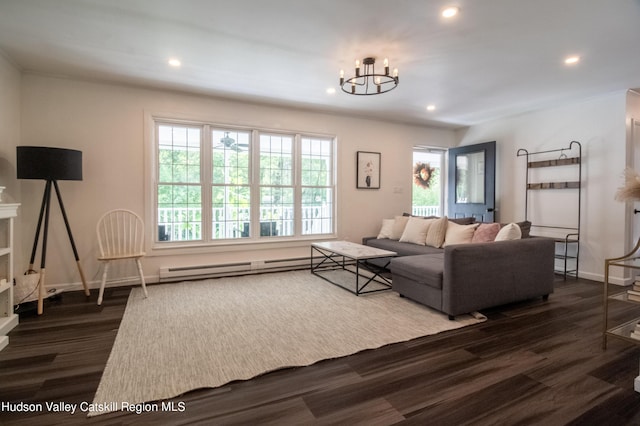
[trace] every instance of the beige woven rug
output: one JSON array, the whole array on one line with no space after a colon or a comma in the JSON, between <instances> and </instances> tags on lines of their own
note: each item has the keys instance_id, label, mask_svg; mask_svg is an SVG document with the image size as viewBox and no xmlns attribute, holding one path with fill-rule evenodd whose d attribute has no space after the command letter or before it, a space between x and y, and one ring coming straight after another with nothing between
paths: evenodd
<instances>
[{"instance_id":1,"label":"beige woven rug","mask_svg":"<svg viewBox=\"0 0 640 426\"><path fill-rule=\"evenodd\" d=\"M95 397L91 416L122 409L123 405L162 400L178 396L193 389L218 387L232 381L248 379L270 371L287 367L310 365L321 360L349 355L360 351L478 323L487 319L462 316L451 322L445 315L400 297L392 291L356 296L313 275L308 271L288 272L148 286L149 297L144 300L140 287L132 290L118 333Z\"/></svg>"}]
</instances>

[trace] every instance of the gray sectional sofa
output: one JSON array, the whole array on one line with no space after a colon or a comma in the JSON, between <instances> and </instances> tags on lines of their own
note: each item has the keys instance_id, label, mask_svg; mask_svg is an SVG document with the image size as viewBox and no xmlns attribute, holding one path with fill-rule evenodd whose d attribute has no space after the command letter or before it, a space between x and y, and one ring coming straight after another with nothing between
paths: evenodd
<instances>
[{"instance_id":1,"label":"gray sectional sofa","mask_svg":"<svg viewBox=\"0 0 640 426\"><path fill-rule=\"evenodd\" d=\"M370 246L397 252L399 256L392 259L390 266L393 281L392 288L401 295L448 314L452 320L455 316L509 303L540 297L547 299L549 294L553 292L555 243L552 239L531 237L525 232L525 238L514 240L477 243L448 245L443 248L425 246L384 238L363 238L363 244Z\"/></svg>"}]
</instances>

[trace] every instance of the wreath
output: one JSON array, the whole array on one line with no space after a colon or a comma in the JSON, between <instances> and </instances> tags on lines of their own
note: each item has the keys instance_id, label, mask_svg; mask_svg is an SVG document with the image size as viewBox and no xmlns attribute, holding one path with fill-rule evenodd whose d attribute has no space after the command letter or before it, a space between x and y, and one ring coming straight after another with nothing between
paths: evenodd
<instances>
[{"instance_id":1,"label":"wreath","mask_svg":"<svg viewBox=\"0 0 640 426\"><path fill-rule=\"evenodd\" d=\"M430 186L433 175L435 168L430 167L428 163L416 163L413 170L414 182L417 186L428 189Z\"/></svg>"}]
</instances>

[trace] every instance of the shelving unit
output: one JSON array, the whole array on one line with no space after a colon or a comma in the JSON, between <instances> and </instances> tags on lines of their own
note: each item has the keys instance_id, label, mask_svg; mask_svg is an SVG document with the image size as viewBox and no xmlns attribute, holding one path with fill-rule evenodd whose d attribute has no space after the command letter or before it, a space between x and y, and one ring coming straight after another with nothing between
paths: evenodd
<instances>
[{"instance_id":1,"label":"shelving unit","mask_svg":"<svg viewBox=\"0 0 640 426\"><path fill-rule=\"evenodd\" d=\"M615 324L610 324L608 311L611 301L619 301L634 304L640 307L640 302L633 301L628 298L628 288L619 287L621 290L609 295L609 275L611 267L619 267L640 270L640 238L632 251L624 256L616 258L605 259L605 271L603 291L604 295L603 300L604 311L603 326L603 337L602 346L605 350L607 346L607 338L612 337L630 342L636 344L640 344L640 340L631 337L631 332L636 329L636 325L640 320L640 309L638 310L638 317L626 322Z\"/></svg>"},{"instance_id":2,"label":"shelving unit","mask_svg":"<svg viewBox=\"0 0 640 426\"><path fill-rule=\"evenodd\" d=\"M1 263L0 274L0 351L8 345L9 339L7 335L18 323L18 315L14 314L13 303L13 241L14 219L17 215L17 210L20 204L6 204L0 203L0 259Z\"/></svg>"},{"instance_id":3,"label":"shelving unit","mask_svg":"<svg viewBox=\"0 0 640 426\"><path fill-rule=\"evenodd\" d=\"M541 223L532 223L532 232L535 228L539 232L549 231L560 236L552 237L556 243L556 251L555 258L560 262L560 266L556 266L555 272L563 275L564 280L569 276L578 277L581 205L582 167L581 143L573 140L568 147L558 149L535 152L530 152L525 149L517 150L517 157L526 156L527 163L526 176L525 220L530 220L530 204L529 199L531 191L544 190L572 190L577 192L575 199L577 212L573 223L566 226L548 225L549 222ZM571 180L567 180L544 182L530 182L532 170L559 167L570 169ZM544 156L547 157L559 153L559 158L555 158L533 161ZM535 236L535 231L531 234Z\"/></svg>"}]
</instances>

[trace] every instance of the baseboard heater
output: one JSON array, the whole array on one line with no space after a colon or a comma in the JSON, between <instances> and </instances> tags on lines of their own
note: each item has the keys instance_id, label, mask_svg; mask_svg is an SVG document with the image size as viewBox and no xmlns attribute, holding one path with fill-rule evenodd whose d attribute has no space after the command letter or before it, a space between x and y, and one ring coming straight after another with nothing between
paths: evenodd
<instances>
[{"instance_id":1,"label":"baseboard heater","mask_svg":"<svg viewBox=\"0 0 640 426\"><path fill-rule=\"evenodd\" d=\"M304 269L310 268L310 261L309 257L300 257L298 258L293 258L270 260L264 260L245 262L239 262L203 265L172 267L161 267L159 271L159 279L161 282L191 279L198 279L249 274Z\"/></svg>"}]
</instances>

